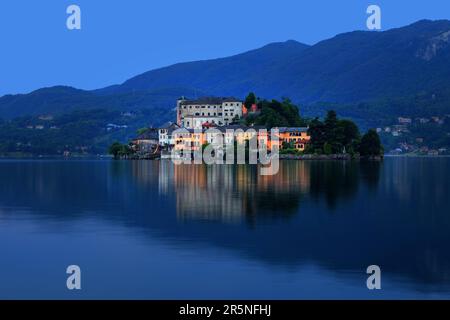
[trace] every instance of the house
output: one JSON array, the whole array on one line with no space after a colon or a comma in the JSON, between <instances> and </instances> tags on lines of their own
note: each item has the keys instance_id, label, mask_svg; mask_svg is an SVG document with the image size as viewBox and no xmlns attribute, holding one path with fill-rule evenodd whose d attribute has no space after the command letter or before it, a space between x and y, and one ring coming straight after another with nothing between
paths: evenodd
<instances>
[{"instance_id":1,"label":"house","mask_svg":"<svg viewBox=\"0 0 450 320\"><path fill-rule=\"evenodd\" d=\"M165 149L170 150L175 145L175 141L173 136L173 132L178 129L180 129L180 126L175 123L171 122L167 122L162 126L158 129L158 137L159 145Z\"/></svg>"},{"instance_id":2,"label":"house","mask_svg":"<svg viewBox=\"0 0 450 320\"><path fill-rule=\"evenodd\" d=\"M51 115L42 115L37 118L40 120L45 121L49 121L53 120L53 116Z\"/></svg>"},{"instance_id":3,"label":"house","mask_svg":"<svg viewBox=\"0 0 450 320\"><path fill-rule=\"evenodd\" d=\"M181 131L177 131L174 135L175 143L175 150L186 150L197 151L205 144L231 145L235 143L242 144L256 137L258 142L267 144L267 134L262 133L258 130L263 128L261 127L247 127L239 125L230 125L212 128L208 128L211 130L195 129L186 129Z\"/></svg>"},{"instance_id":4,"label":"house","mask_svg":"<svg viewBox=\"0 0 450 320\"><path fill-rule=\"evenodd\" d=\"M437 116L432 116L431 118L435 123L439 123L440 122L440 118Z\"/></svg>"},{"instance_id":5,"label":"house","mask_svg":"<svg viewBox=\"0 0 450 320\"><path fill-rule=\"evenodd\" d=\"M409 132L409 130L407 126L405 125L393 125L392 127L392 131L398 131L400 133L404 132L405 133Z\"/></svg>"},{"instance_id":6,"label":"house","mask_svg":"<svg viewBox=\"0 0 450 320\"><path fill-rule=\"evenodd\" d=\"M407 125L412 123L412 119L410 118L402 117L398 117L398 123L401 124Z\"/></svg>"},{"instance_id":7,"label":"house","mask_svg":"<svg viewBox=\"0 0 450 320\"><path fill-rule=\"evenodd\" d=\"M250 114L251 115L255 115L259 113L260 113L260 111L257 106L257 104L253 104L250 106L246 106L244 103L242 106L242 113L243 117L245 117Z\"/></svg>"},{"instance_id":8,"label":"house","mask_svg":"<svg viewBox=\"0 0 450 320\"><path fill-rule=\"evenodd\" d=\"M439 154L438 150L437 150L431 149L433 150L429 150L428 153L429 156L438 156Z\"/></svg>"},{"instance_id":9,"label":"house","mask_svg":"<svg viewBox=\"0 0 450 320\"><path fill-rule=\"evenodd\" d=\"M200 129L206 123L214 124L218 126L222 126L231 124L238 119L242 118L242 101L235 98L227 98L207 97L194 100L188 100L183 97L177 100L176 115L177 113L177 125L189 129Z\"/></svg>"},{"instance_id":10,"label":"house","mask_svg":"<svg viewBox=\"0 0 450 320\"><path fill-rule=\"evenodd\" d=\"M106 128L108 132L109 131L110 131L114 129L125 129L129 127L126 125L121 125L110 123L108 123Z\"/></svg>"},{"instance_id":11,"label":"house","mask_svg":"<svg viewBox=\"0 0 450 320\"><path fill-rule=\"evenodd\" d=\"M153 153L158 151L159 149L159 139L158 130L153 128L149 128L143 133L139 135L139 136L132 140L131 144L131 148L137 152L140 153Z\"/></svg>"},{"instance_id":12,"label":"house","mask_svg":"<svg viewBox=\"0 0 450 320\"><path fill-rule=\"evenodd\" d=\"M278 130L277 141L271 139L271 132L265 128L260 126L248 127L240 125L229 125L213 128L216 130L189 129L181 130L174 133L174 148L177 150L184 150L197 151L206 143L211 144L215 143L229 145L234 143L243 144L256 138L258 148L265 148L270 150L276 145L280 150L288 145L300 151L304 151L310 140L307 127L289 127L273 128Z\"/></svg>"},{"instance_id":13,"label":"house","mask_svg":"<svg viewBox=\"0 0 450 320\"><path fill-rule=\"evenodd\" d=\"M427 118L419 118L416 120L418 120L420 124L425 124L429 122L430 120Z\"/></svg>"},{"instance_id":14,"label":"house","mask_svg":"<svg viewBox=\"0 0 450 320\"><path fill-rule=\"evenodd\" d=\"M174 145L174 150L189 151L195 151L199 150L206 141L205 137L205 133L200 129L182 129L184 130L179 130L173 133Z\"/></svg>"},{"instance_id":15,"label":"house","mask_svg":"<svg viewBox=\"0 0 450 320\"><path fill-rule=\"evenodd\" d=\"M282 149L284 145L289 145L296 149L300 151L304 151L311 138L308 134L308 127L278 127L279 133L279 141L281 149Z\"/></svg>"}]
</instances>

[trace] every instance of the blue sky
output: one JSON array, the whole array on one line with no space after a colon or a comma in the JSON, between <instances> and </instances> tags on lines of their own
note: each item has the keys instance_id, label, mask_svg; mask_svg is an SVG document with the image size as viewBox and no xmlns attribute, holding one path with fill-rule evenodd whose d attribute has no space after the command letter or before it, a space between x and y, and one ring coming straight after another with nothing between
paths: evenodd
<instances>
[{"instance_id":1,"label":"blue sky","mask_svg":"<svg viewBox=\"0 0 450 320\"><path fill-rule=\"evenodd\" d=\"M450 1L444 0L411 1L401 0L376 1L354 0L187 0L40 0L3 0L0 6L0 94L28 92L44 86L69 85L84 89L92 89L118 83L145 71L179 62L228 56L259 47L268 43L293 39L310 45L343 32L365 29L367 5L378 4L382 10L382 30L406 25L421 19L450 19ZM66 28L66 8L71 4L80 5L82 12L82 30L70 31Z\"/></svg>"}]
</instances>

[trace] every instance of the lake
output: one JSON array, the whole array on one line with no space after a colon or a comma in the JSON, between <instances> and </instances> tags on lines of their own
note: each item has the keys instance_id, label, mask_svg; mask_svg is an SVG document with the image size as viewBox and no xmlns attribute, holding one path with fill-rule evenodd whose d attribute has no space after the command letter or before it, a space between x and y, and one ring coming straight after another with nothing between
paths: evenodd
<instances>
[{"instance_id":1,"label":"lake","mask_svg":"<svg viewBox=\"0 0 450 320\"><path fill-rule=\"evenodd\" d=\"M260 176L257 166L243 165L174 165L169 161L57 160L0 160L0 299L93 299L317 299L450 298L450 158L422 158L388 157L383 162L281 161L278 175ZM69 291L66 286L66 267L74 264L80 266L82 289ZM366 267L377 264L381 269L381 290L368 290Z\"/></svg>"}]
</instances>

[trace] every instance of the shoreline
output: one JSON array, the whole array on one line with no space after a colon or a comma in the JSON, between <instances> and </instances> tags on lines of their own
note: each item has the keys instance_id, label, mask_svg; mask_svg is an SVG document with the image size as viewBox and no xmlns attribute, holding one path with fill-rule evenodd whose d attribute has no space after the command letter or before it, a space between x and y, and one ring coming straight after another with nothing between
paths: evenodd
<instances>
[{"instance_id":1,"label":"shoreline","mask_svg":"<svg viewBox=\"0 0 450 320\"><path fill-rule=\"evenodd\" d=\"M360 156L353 157L348 154L319 155L315 154L294 155L288 154L279 154L279 160L313 161L313 160L320 161L328 160L339 161L346 161L353 160L357 161L362 160L368 160L379 161L385 158L450 158L450 155L427 155L405 154L401 155L391 154L386 154L380 157L371 158L359 157ZM70 156L56 155L0 155L0 160L48 160L56 159L73 160L84 160L88 159L109 160L132 160L136 161L145 160L153 161L158 160L171 160L171 158L160 158L160 157L153 159L144 158L140 159L136 158L128 158L114 159L112 155L74 155Z\"/></svg>"}]
</instances>

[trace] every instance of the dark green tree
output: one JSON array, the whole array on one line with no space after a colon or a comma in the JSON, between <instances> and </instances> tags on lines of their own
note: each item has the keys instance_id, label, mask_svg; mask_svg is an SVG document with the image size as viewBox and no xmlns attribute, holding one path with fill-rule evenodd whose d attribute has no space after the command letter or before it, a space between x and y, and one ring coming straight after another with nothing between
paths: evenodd
<instances>
[{"instance_id":1,"label":"dark green tree","mask_svg":"<svg viewBox=\"0 0 450 320\"><path fill-rule=\"evenodd\" d=\"M330 148L327 151L331 150L331 153L340 153L342 150L342 143L343 137L342 128L338 128L338 121L336 112L333 109L327 112L326 117L324 121L325 129L325 139Z\"/></svg>"},{"instance_id":2,"label":"dark green tree","mask_svg":"<svg viewBox=\"0 0 450 320\"><path fill-rule=\"evenodd\" d=\"M340 144L344 147L346 152L352 154L358 150L359 146L360 139L361 139L358 126L352 121L343 119L338 121L337 129L337 133Z\"/></svg>"},{"instance_id":3,"label":"dark green tree","mask_svg":"<svg viewBox=\"0 0 450 320\"><path fill-rule=\"evenodd\" d=\"M361 140L359 151L361 156L379 156L383 154L383 150L378 133L375 130L371 129L365 134L364 134Z\"/></svg>"},{"instance_id":4,"label":"dark green tree","mask_svg":"<svg viewBox=\"0 0 450 320\"><path fill-rule=\"evenodd\" d=\"M309 125L308 133L311 137L311 141L306 152L309 153L322 153L324 144L325 144L326 140L326 134L324 122L320 121L317 117L311 121Z\"/></svg>"},{"instance_id":5,"label":"dark green tree","mask_svg":"<svg viewBox=\"0 0 450 320\"><path fill-rule=\"evenodd\" d=\"M254 93L252 92L250 92L247 96L244 103L247 108L249 108L254 104L256 103L256 97Z\"/></svg>"},{"instance_id":6,"label":"dark green tree","mask_svg":"<svg viewBox=\"0 0 450 320\"><path fill-rule=\"evenodd\" d=\"M122 144L118 142L115 142L109 147L108 152L108 153L112 155L117 159L119 156L122 150Z\"/></svg>"}]
</instances>

